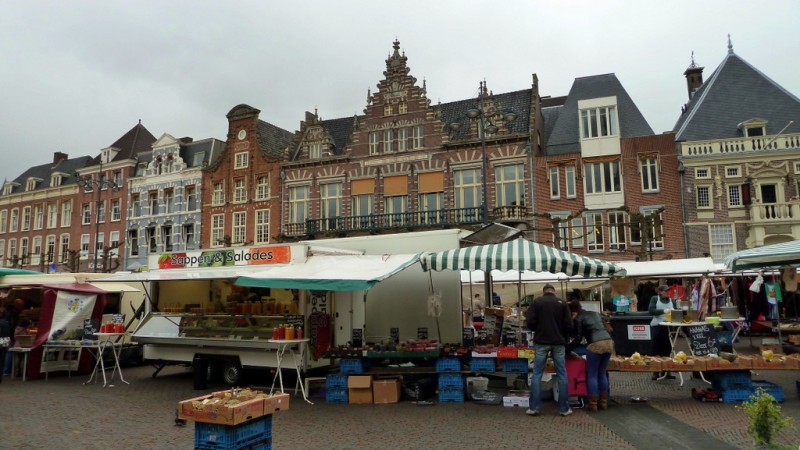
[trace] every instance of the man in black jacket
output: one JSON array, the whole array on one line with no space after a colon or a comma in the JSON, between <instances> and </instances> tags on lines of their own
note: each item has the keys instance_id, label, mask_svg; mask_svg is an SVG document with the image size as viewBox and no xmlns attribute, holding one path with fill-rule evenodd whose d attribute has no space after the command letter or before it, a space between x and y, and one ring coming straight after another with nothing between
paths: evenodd
<instances>
[{"instance_id":1,"label":"man in black jacket","mask_svg":"<svg viewBox=\"0 0 800 450\"><path fill-rule=\"evenodd\" d=\"M548 355L551 351L558 379L558 403L560 415L565 417L573 413L568 402L568 384L565 359L566 347L568 336L573 331L573 322L567 303L555 295L555 289L551 284L546 284L543 289L543 295L535 299L526 312L526 323L528 328L535 333L533 337L535 351L534 368L531 383L529 407L525 414L536 416L540 414L541 390L541 381Z\"/></svg>"}]
</instances>

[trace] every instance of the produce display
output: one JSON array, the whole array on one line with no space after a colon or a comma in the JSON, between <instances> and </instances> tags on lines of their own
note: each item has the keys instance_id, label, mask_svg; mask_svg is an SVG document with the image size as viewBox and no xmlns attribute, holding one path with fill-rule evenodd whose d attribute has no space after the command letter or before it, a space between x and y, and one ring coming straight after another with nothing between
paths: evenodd
<instances>
[{"instance_id":1,"label":"produce display","mask_svg":"<svg viewBox=\"0 0 800 450\"><path fill-rule=\"evenodd\" d=\"M212 394L183 401L179 403L179 418L193 420L199 422L229 425L236 425L274 412L289 409L289 394L279 393L271 395L262 391L246 388L244 389L234 389L212 393Z\"/></svg>"}]
</instances>

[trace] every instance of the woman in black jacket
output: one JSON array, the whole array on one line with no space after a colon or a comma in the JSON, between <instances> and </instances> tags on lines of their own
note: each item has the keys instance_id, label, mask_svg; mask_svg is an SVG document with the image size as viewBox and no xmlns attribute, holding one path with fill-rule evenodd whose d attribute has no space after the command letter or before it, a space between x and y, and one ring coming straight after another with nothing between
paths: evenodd
<instances>
[{"instance_id":1,"label":"woman in black jacket","mask_svg":"<svg viewBox=\"0 0 800 450\"><path fill-rule=\"evenodd\" d=\"M607 410L609 388L607 370L611 355L613 351L613 341L601 316L597 312L583 310L579 301L575 300L568 303L572 315L575 338L572 343L579 343L585 339L587 343L586 351L587 371L587 387L589 399L588 411Z\"/></svg>"},{"instance_id":2,"label":"woman in black jacket","mask_svg":"<svg viewBox=\"0 0 800 450\"><path fill-rule=\"evenodd\" d=\"M6 340L10 341L11 335L11 326L6 309L4 307L0 307L0 338L5 338L2 340ZM3 344L0 344L0 366L5 360L6 354L8 350L7 346ZM2 382L2 374L0 374L0 382Z\"/></svg>"}]
</instances>

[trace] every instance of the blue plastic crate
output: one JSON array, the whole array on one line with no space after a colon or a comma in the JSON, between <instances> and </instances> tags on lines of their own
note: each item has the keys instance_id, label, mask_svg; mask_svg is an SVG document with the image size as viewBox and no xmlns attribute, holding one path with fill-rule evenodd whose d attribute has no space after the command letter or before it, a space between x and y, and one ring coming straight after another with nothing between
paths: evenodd
<instances>
[{"instance_id":1,"label":"blue plastic crate","mask_svg":"<svg viewBox=\"0 0 800 450\"><path fill-rule=\"evenodd\" d=\"M347 388L348 386L348 376L345 374L329 374L326 379L326 389L330 389Z\"/></svg>"},{"instance_id":2,"label":"blue plastic crate","mask_svg":"<svg viewBox=\"0 0 800 450\"><path fill-rule=\"evenodd\" d=\"M502 364L503 372L510 373L528 373L528 359L503 359Z\"/></svg>"},{"instance_id":3,"label":"blue plastic crate","mask_svg":"<svg viewBox=\"0 0 800 450\"><path fill-rule=\"evenodd\" d=\"M347 404L349 400L348 392L348 388L327 388L326 391L326 402L331 403Z\"/></svg>"},{"instance_id":4,"label":"blue plastic crate","mask_svg":"<svg viewBox=\"0 0 800 450\"><path fill-rule=\"evenodd\" d=\"M440 390L445 389L459 389L463 390L465 385L464 378L460 374L450 373L443 373L439 375L439 382L438 386Z\"/></svg>"},{"instance_id":5,"label":"blue plastic crate","mask_svg":"<svg viewBox=\"0 0 800 450\"><path fill-rule=\"evenodd\" d=\"M206 450L236 450L271 438L272 424L272 416L269 415L234 426L195 422L195 449Z\"/></svg>"},{"instance_id":6,"label":"blue plastic crate","mask_svg":"<svg viewBox=\"0 0 800 450\"><path fill-rule=\"evenodd\" d=\"M340 372L344 374L359 374L364 373L365 367L364 361L360 359L340 359Z\"/></svg>"},{"instance_id":7,"label":"blue plastic crate","mask_svg":"<svg viewBox=\"0 0 800 450\"><path fill-rule=\"evenodd\" d=\"M721 396L724 404L738 404L748 400L754 392L752 388L746 388L741 389L729 389L722 391Z\"/></svg>"},{"instance_id":8,"label":"blue plastic crate","mask_svg":"<svg viewBox=\"0 0 800 450\"><path fill-rule=\"evenodd\" d=\"M762 389L773 397L774 397L777 402L782 403L784 400L784 394L782 386L763 380L753 380L752 383L753 392L755 393L758 388Z\"/></svg>"},{"instance_id":9,"label":"blue plastic crate","mask_svg":"<svg viewBox=\"0 0 800 450\"><path fill-rule=\"evenodd\" d=\"M464 403L464 398L465 398L463 389L443 389L439 391L438 398L439 403Z\"/></svg>"},{"instance_id":10,"label":"blue plastic crate","mask_svg":"<svg viewBox=\"0 0 800 450\"><path fill-rule=\"evenodd\" d=\"M496 372L497 368L496 359L494 358L472 358L470 361L470 370L473 372Z\"/></svg>"},{"instance_id":11,"label":"blue plastic crate","mask_svg":"<svg viewBox=\"0 0 800 450\"><path fill-rule=\"evenodd\" d=\"M721 371L719 372L715 372L712 381L712 388L717 391L722 391L730 389L748 389L752 387L751 371Z\"/></svg>"},{"instance_id":12,"label":"blue plastic crate","mask_svg":"<svg viewBox=\"0 0 800 450\"><path fill-rule=\"evenodd\" d=\"M732 345L733 332L728 330L720 330L722 331L717 331L717 342L720 344L728 345Z\"/></svg>"},{"instance_id":13,"label":"blue plastic crate","mask_svg":"<svg viewBox=\"0 0 800 450\"><path fill-rule=\"evenodd\" d=\"M447 357L442 358L438 358L436 361L436 372L460 372L461 368L460 360L457 358Z\"/></svg>"}]
</instances>

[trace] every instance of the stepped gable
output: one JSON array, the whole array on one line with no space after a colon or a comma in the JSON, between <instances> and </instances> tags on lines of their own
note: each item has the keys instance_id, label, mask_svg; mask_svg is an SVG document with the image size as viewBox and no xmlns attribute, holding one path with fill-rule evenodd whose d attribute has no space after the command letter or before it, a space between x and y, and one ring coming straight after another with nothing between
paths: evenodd
<instances>
[{"instance_id":1,"label":"stepped gable","mask_svg":"<svg viewBox=\"0 0 800 450\"><path fill-rule=\"evenodd\" d=\"M306 140L321 140L326 141L329 145L326 150L333 154L327 156L340 156L345 154L345 147L351 143L352 135L360 116L342 118L327 120L320 119L316 111L314 113L306 112L306 119L301 123L300 130L296 132L288 149L289 152L288 161L297 161L308 158L308 155L302 155L303 145Z\"/></svg>"},{"instance_id":2,"label":"stepped gable","mask_svg":"<svg viewBox=\"0 0 800 450\"><path fill-rule=\"evenodd\" d=\"M652 129L614 73L599 75L576 78L561 110L556 114L548 111L548 115L558 115L555 123L552 127L545 145L545 154L552 155L577 152L581 151L580 140L578 101L583 100L604 97L616 96L617 102L618 123L621 138L652 135L654 134ZM550 126L545 119L545 128L550 130Z\"/></svg>"},{"instance_id":3,"label":"stepped gable","mask_svg":"<svg viewBox=\"0 0 800 450\"><path fill-rule=\"evenodd\" d=\"M693 95L673 128L677 141L690 141L710 139L721 139L743 137L744 133L737 125L750 119L756 118L766 120L766 135L777 135L791 120L795 120L790 132L797 132L800 128L800 100L733 52L732 46L729 44L728 54L712 74Z\"/></svg>"},{"instance_id":4,"label":"stepped gable","mask_svg":"<svg viewBox=\"0 0 800 450\"><path fill-rule=\"evenodd\" d=\"M530 123L532 88L500 94L486 93L484 100L484 110L491 118L492 122L499 126L502 131L504 127L508 134L528 134ZM471 120L467 115L467 111L474 108L478 108L480 101L476 98L469 99L446 103L437 106L438 114L444 124L449 125L459 123L458 128L450 133L450 142L478 138L477 131L471 129ZM513 112L518 117L514 121L506 122L500 117L503 112ZM498 113L498 117L491 117L494 112Z\"/></svg>"}]
</instances>

